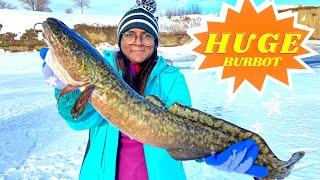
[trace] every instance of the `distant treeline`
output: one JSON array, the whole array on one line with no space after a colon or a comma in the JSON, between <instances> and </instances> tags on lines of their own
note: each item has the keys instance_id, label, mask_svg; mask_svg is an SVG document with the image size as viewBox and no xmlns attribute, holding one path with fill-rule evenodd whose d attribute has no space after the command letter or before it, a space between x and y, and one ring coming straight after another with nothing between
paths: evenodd
<instances>
[{"instance_id":1,"label":"distant treeline","mask_svg":"<svg viewBox=\"0 0 320 180\"><path fill-rule=\"evenodd\" d=\"M9 32L0 35L0 49L4 49L5 51L16 52L38 50L43 47L47 46L44 40L39 40L38 37L39 33L43 33L40 30L27 29L19 39L16 34ZM94 25L78 24L74 26L74 29L92 44L94 45L98 45L101 43L107 42L112 45L115 45L117 42L117 35L116 37L117 26L108 26ZM160 46L179 46L191 41L191 39L186 32L160 32Z\"/></svg>"},{"instance_id":2,"label":"distant treeline","mask_svg":"<svg viewBox=\"0 0 320 180\"><path fill-rule=\"evenodd\" d=\"M39 30L30 29L25 31L23 35L17 38L17 34L7 32L9 33L0 34L0 49L4 49L6 51L16 52L38 50L42 47L46 47L46 43L42 40L39 40L38 37L39 33L43 33ZM90 25L85 24L78 24L74 26L76 31L84 37L91 43L94 45L98 45L101 43L107 42L112 45L115 45L117 42L116 32L117 30L117 26ZM311 39L320 39L320 7L308 6L303 6L294 8L278 11L281 12L291 10L294 12L298 12L298 23L306 25L315 29L314 33L312 34ZM191 41L191 39L184 30L179 30L177 31L172 29L172 32L160 32L160 46L168 47L169 46L179 46L187 43ZM177 23L183 24L194 23L191 19L186 17L180 19Z\"/></svg>"},{"instance_id":3,"label":"distant treeline","mask_svg":"<svg viewBox=\"0 0 320 180\"><path fill-rule=\"evenodd\" d=\"M8 32L4 34L0 34L0 49L4 49L5 51L18 52L27 51L31 51L35 49L38 50L42 47L46 47L46 43L42 40L38 40L38 35L39 31L35 31L32 29L28 29L30 30L26 30L25 32L18 40L17 35L17 34L9 32Z\"/></svg>"},{"instance_id":4,"label":"distant treeline","mask_svg":"<svg viewBox=\"0 0 320 180\"><path fill-rule=\"evenodd\" d=\"M320 7L312 6L300 6L298 7L281 10L278 12L282 12L286 11L291 10L294 12L298 12L298 23L301 24L305 25L314 29L315 29L314 33L312 34L311 39L320 39Z\"/></svg>"},{"instance_id":5,"label":"distant treeline","mask_svg":"<svg viewBox=\"0 0 320 180\"><path fill-rule=\"evenodd\" d=\"M22 7L23 8L32 11L53 12L51 11L53 10L49 7L51 3L51 1L49 0L18 0L18 1ZM83 14L83 10L85 7L88 8L90 7L90 0L72 0L74 5L75 6L80 8L81 10L81 14ZM5 0L0 0L0 9L16 9L18 8L10 3L3 1ZM74 11L69 7L68 6L65 10L66 13L71 13Z\"/></svg>"}]
</instances>

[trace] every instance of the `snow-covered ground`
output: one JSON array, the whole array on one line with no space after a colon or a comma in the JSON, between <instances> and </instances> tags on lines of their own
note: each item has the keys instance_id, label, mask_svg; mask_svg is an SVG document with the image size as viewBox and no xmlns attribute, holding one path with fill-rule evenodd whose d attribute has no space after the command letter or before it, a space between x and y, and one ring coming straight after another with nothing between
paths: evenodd
<instances>
[{"instance_id":1,"label":"snow-covered ground","mask_svg":"<svg viewBox=\"0 0 320 180\"><path fill-rule=\"evenodd\" d=\"M0 180L7 179L77 179L86 145L88 131L74 131L70 129L56 111L56 102L53 96L53 90L43 80L41 72L41 61L37 52L14 53L0 52ZM194 73L192 69L186 68L182 70L186 77L190 90L194 107L214 115L228 120L240 126L260 134L267 142L276 155L283 160L287 160L293 152L301 150L306 151L306 155L295 167L288 179L296 180L305 179L320 179L318 171L320 167L320 136L318 132L320 125L320 98L319 94L320 84L320 56L308 58L310 64L316 72L315 74L294 74L292 78L293 91L273 83L269 82L263 96L258 96L249 88L243 88L231 103L226 93L227 85L219 81L214 73ZM23 11L0 10L0 23L3 27L0 33L9 31L19 33L27 29L32 28L35 23L42 22L47 17L57 17L71 26L81 23L111 25L116 25L120 18L112 16L65 14ZM188 161L184 163L188 179L194 180L203 179L253 179L251 177L244 175L219 171L202 163L197 163L193 161ZM186 53L185 46L170 48L159 48L160 54L174 61L174 65L182 67L189 67L193 62L188 60L195 58L190 54ZM169 19L160 20L165 28L172 26ZM320 46L317 41L311 43Z\"/></svg>"},{"instance_id":2,"label":"snow-covered ground","mask_svg":"<svg viewBox=\"0 0 320 180\"><path fill-rule=\"evenodd\" d=\"M61 20L70 27L72 27L77 24L85 23L85 24L98 26L103 25L117 25L122 17L118 16L112 16L93 14L69 14L63 13L43 12L39 12L22 10L18 10L0 9L0 23L3 26L0 33L11 32L18 34L24 33L26 29L34 28L35 23L42 23L46 18L50 17L54 17ZM159 27L161 32L185 30L187 28L195 26L195 24L199 23L200 17L199 15L189 15L190 19L196 23L194 23L189 25L185 24L181 24L177 23L178 19L184 19L179 17L174 17L171 19L164 17L160 17L159 22ZM204 15L208 17L216 15L214 15ZM40 28L40 24L39 27L37 25L36 28Z\"/></svg>"},{"instance_id":3,"label":"snow-covered ground","mask_svg":"<svg viewBox=\"0 0 320 180\"><path fill-rule=\"evenodd\" d=\"M8 32L18 33L23 32L27 29L33 28L35 23L40 23L44 21L48 17L54 17L62 20L67 25L72 27L76 24L86 23L92 25L116 25L118 21L119 21L121 17L101 15L97 15L91 14L92 15L74 14L58 13L46 12L42 12L22 10L18 10L0 9L0 22L3 26L1 32L1 33Z\"/></svg>"},{"instance_id":4,"label":"snow-covered ground","mask_svg":"<svg viewBox=\"0 0 320 180\"><path fill-rule=\"evenodd\" d=\"M0 179L77 179L86 145L88 131L73 131L66 124L62 118L58 115L52 89L43 80L41 70L41 61L37 52L29 52L25 53L0 53L0 162ZM182 71L185 75L189 86L194 107L209 113L228 120L240 126L260 134L267 142L276 155L283 160L288 160L292 153L301 150L306 151L306 155L295 167L288 179L298 180L303 179L320 179L319 170L320 144L318 131L320 127L320 97L318 91L320 87L320 68L318 55L312 65L317 74L298 74L293 76L294 90L289 90L272 83L268 83L265 93L262 97L258 97L251 89L243 88L235 99L230 104L226 91L227 86L219 81L214 73L194 73L192 69L183 69ZM252 179L252 177L244 175L219 171L202 163L187 160L184 164L188 179L192 180L207 179ZM179 51L174 54L174 49L168 50L169 54L165 54L168 58L178 59ZM178 62L182 64L191 62Z\"/></svg>"}]
</instances>

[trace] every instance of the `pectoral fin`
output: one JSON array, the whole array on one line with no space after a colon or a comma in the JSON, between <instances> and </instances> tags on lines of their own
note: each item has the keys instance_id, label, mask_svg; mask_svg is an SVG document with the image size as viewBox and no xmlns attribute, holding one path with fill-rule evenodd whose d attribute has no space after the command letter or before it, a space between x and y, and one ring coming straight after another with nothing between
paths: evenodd
<instances>
[{"instance_id":1,"label":"pectoral fin","mask_svg":"<svg viewBox=\"0 0 320 180\"><path fill-rule=\"evenodd\" d=\"M73 107L71 112L73 119L76 119L81 115L85 108L87 104L90 100L90 98L95 87L94 85L90 85L86 87L84 91L83 91Z\"/></svg>"},{"instance_id":2,"label":"pectoral fin","mask_svg":"<svg viewBox=\"0 0 320 180\"><path fill-rule=\"evenodd\" d=\"M58 96L57 103L57 105L60 99L63 95L68 93L78 88L78 87L73 86L69 85L67 86L61 90Z\"/></svg>"}]
</instances>

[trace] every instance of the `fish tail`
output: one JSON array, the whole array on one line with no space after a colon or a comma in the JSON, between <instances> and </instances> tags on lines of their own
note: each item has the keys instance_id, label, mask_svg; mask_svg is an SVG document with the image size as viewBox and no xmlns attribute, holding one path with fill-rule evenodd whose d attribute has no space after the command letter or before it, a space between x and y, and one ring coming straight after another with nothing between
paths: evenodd
<instances>
[{"instance_id":1,"label":"fish tail","mask_svg":"<svg viewBox=\"0 0 320 180\"><path fill-rule=\"evenodd\" d=\"M292 169L295 163L297 163L300 159L304 157L305 153L304 151L298 151L300 152L295 152L289 160L285 162L285 165L288 170Z\"/></svg>"},{"instance_id":2,"label":"fish tail","mask_svg":"<svg viewBox=\"0 0 320 180\"><path fill-rule=\"evenodd\" d=\"M284 162L284 164L287 170L286 171L284 175L280 178L276 178L277 179L282 179L286 177L290 174L291 170L294 166L300 159L304 157L305 153L304 151L298 151L300 152L296 152L292 154L291 158L287 161ZM274 180L275 178L271 178L267 176L268 177L262 178L254 177L254 180Z\"/></svg>"}]
</instances>

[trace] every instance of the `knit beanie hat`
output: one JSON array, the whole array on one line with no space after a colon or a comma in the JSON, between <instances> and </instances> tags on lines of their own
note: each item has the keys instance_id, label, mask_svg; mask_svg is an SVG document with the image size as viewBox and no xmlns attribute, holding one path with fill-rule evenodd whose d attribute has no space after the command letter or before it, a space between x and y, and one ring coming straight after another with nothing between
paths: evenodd
<instances>
[{"instance_id":1,"label":"knit beanie hat","mask_svg":"<svg viewBox=\"0 0 320 180\"><path fill-rule=\"evenodd\" d=\"M119 23L117 32L118 42L119 48L120 46L120 41L123 33L130 29L135 28L143 29L144 30L154 36L155 38L156 45L158 45L159 37L158 16L157 18L156 11L156 4L155 0L136 0L137 5L133 7L126 12L122 18Z\"/></svg>"}]
</instances>

